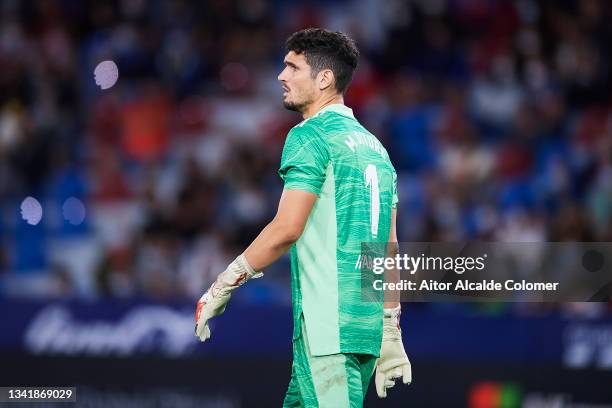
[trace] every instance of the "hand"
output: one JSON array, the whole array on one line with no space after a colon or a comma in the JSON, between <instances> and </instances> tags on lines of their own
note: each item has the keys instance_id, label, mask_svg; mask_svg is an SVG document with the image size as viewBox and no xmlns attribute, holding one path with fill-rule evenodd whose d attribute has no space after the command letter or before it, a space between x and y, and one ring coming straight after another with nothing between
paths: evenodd
<instances>
[{"instance_id":1,"label":"hand","mask_svg":"<svg viewBox=\"0 0 612 408\"><path fill-rule=\"evenodd\" d=\"M223 313L231 297L232 291L236 289L250 279L262 277L264 273L255 271L251 268L243 254L235 259L227 268L227 269L218 276L216 280L198 301L195 314L195 335L203 342L210 338L211 332L208 324L208 320Z\"/></svg>"},{"instance_id":2,"label":"hand","mask_svg":"<svg viewBox=\"0 0 612 408\"><path fill-rule=\"evenodd\" d=\"M195 328L195 335L203 342L210 338L211 332L208 324L208 320L223 313L227 304L231 297L231 291L227 290L222 291L216 287L217 283L216 281L204 294L197 303L195 318L196 323Z\"/></svg>"},{"instance_id":3,"label":"hand","mask_svg":"<svg viewBox=\"0 0 612 408\"><path fill-rule=\"evenodd\" d=\"M400 305L395 309L385 309L385 314L383 320L383 337L381 347L380 355L376 365L375 382L377 394L381 399L387 396L387 388L392 388L395 384L396 378L402 378L403 384L410 384L412 380L412 375L411 364L407 356L402 342L401 331L399 325Z\"/></svg>"}]
</instances>

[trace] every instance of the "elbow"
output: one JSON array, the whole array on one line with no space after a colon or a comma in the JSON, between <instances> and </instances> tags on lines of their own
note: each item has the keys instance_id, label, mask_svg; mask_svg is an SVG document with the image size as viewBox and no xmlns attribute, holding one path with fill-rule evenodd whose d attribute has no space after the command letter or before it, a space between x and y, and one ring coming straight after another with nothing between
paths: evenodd
<instances>
[{"instance_id":1,"label":"elbow","mask_svg":"<svg viewBox=\"0 0 612 408\"><path fill-rule=\"evenodd\" d=\"M277 223L276 227L278 232L277 236L279 237L279 244L284 247L293 245L301 236L303 232L303 228L304 227L290 224Z\"/></svg>"},{"instance_id":2,"label":"elbow","mask_svg":"<svg viewBox=\"0 0 612 408\"><path fill-rule=\"evenodd\" d=\"M303 229L299 229L297 230L289 236L289 240L290 239L292 243L295 243L301 236L303 232Z\"/></svg>"},{"instance_id":3,"label":"elbow","mask_svg":"<svg viewBox=\"0 0 612 408\"><path fill-rule=\"evenodd\" d=\"M289 246L294 244L301 236L303 231L301 228L290 228L285 231L283 235L285 245Z\"/></svg>"}]
</instances>

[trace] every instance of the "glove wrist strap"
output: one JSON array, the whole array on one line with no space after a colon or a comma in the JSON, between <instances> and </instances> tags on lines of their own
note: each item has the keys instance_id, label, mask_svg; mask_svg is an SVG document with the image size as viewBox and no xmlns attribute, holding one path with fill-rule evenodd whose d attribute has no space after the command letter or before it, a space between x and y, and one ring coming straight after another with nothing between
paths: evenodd
<instances>
[{"instance_id":1,"label":"glove wrist strap","mask_svg":"<svg viewBox=\"0 0 612 408\"><path fill-rule=\"evenodd\" d=\"M217 279L217 284L220 289L226 289L233 290L243 285L247 280L263 276L263 273L259 271L254 271L247 261L245 256L241 253L233 262L229 264L225 271L220 274Z\"/></svg>"},{"instance_id":2,"label":"glove wrist strap","mask_svg":"<svg viewBox=\"0 0 612 408\"><path fill-rule=\"evenodd\" d=\"M401 305L396 306L398 307L392 308L384 308L383 310L383 314L384 318L395 319L399 320L399 319L401 312Z\"/></svg>"},{"instance_id":3,"label":"glove wrist strap","mask_svg":"<svg viewBox=\"0 0 612 408\"><path fill-rule=\"evenodd\" d=\"M400 320L401 310L401 305L398 305L396 308L384 309L383 316L383 338L399 338L401 335L401 329L399 324Z\"/></svg>"}]
</instances>

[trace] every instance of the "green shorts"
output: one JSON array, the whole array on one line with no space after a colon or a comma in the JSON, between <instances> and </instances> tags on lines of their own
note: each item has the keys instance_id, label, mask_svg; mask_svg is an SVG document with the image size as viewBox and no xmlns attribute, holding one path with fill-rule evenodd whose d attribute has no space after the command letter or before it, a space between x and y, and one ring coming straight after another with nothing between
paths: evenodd
<instances>
[{"instance_id":1,"label":"green shorts","mask_svg":"<svg viewBox=\"0 0 612 408\"><path fill-rule=\"evenodd\" d=\"M302 329L299 338L293 340L293 359L291 380L282 407L327 408L361 408L375 367L376 357L368 354L337 354L322 356L312 356L309 349L307 336L304 324L302 319Z\"/></svg>"}]
</instances>

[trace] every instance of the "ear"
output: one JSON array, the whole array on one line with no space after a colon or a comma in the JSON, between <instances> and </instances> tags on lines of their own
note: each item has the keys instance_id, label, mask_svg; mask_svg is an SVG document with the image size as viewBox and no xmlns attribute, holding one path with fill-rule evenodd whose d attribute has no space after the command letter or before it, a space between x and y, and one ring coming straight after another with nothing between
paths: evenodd
<instances>
[{"instance_id":1,"label":"ear","mask_svg":"<svg viewBox=\"0 0 612 408\"><path fill-rule=\"evenodd\" d=\"M335 78L332 70L330 69L325 69L320 71L317 75L317 83L320 91L322 91L334 86L335 80Z\"/></svg>"}]
</instances>

